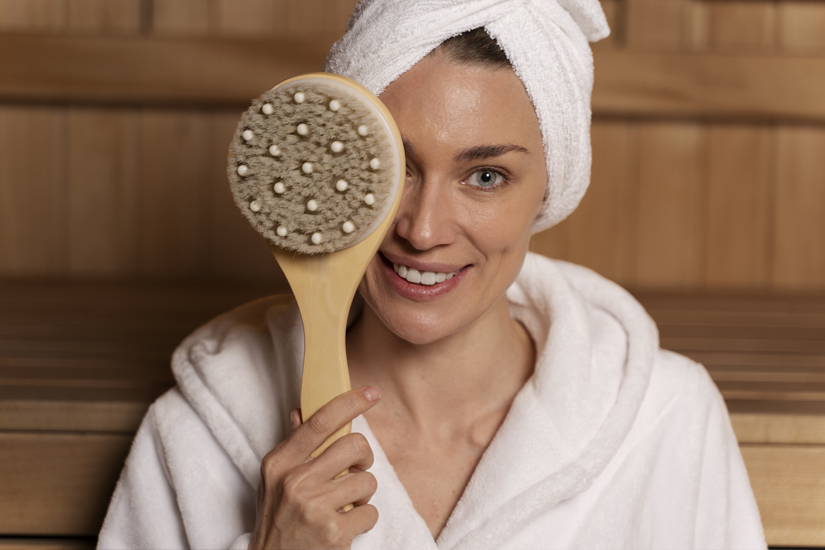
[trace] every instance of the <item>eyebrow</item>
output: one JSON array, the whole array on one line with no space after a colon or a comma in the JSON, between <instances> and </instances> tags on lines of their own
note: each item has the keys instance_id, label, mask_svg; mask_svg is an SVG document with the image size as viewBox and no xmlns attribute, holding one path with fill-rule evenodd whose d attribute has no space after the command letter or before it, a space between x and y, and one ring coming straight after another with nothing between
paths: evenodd
<instances>
[{"instance_id":1,"label":"eyebrow","mask_svg":"<svg viewBox=\"0 0 825 550\"><path fill-rule=\"evenodd\" d=\"M524 147L512 144L496 144L494 145L481 145L475 146L461 150L454 156L454 162L460 163L487 158L501 156L507 153L515 151L529 154L529 151ZM407 155L415 155L415 147L407 140L402 138L404 148Z\"/></svg>"},{"instance_id":2,"label":"eyebrow","mask_svg":"<svg viewBox=\"0 0 825 550\"><path fill-rule=\"evenodd\" d=\"M472 161L487 158L500 156L513 151L525 153L529 154L529 151L524 147L512 144L496 144L494 145L480 145L461 150L454 157L454 162L459 163Z\"/></svg>"}]
</instances>

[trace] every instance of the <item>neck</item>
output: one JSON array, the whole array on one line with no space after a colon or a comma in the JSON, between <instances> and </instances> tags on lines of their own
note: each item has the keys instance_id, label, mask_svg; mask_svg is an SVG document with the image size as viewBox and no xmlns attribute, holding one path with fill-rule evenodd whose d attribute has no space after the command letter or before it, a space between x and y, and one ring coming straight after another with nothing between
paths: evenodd
<instances>
[{"instance_id":1,"label":"neck","mask_svg":"<svg viewBox=\"0 0 825 550\"><path fill-rule=\"evenodd\" d=\"M456 333L427 344L413 344L400 338L388 329L366 303L362 317L347 335L347 351L353 386L374 385L382 390L382 410L376 413L435 437L450 437L457 431L469 429L480 420L507 409L515 396L532 373L535 361L535 353L532 341L524 328L509 315L509 307L505 296L471 325Z\"/></svg>"}]
</instances>

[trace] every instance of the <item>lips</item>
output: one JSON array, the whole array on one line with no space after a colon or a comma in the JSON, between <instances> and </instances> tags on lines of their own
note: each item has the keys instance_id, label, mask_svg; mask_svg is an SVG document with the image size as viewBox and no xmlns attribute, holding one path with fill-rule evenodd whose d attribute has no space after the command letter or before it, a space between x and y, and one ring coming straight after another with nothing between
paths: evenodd
<instances>
[{"instance_id":1,"label":"lips","mask_svg":"<svg viewBox=\"0 0 825 550\"><path fill-rule=\"evenodd\" d=\"M422 271L402 264L391 262L393 269L398 275L406 280L410 283L430 286L442 283L454 277L460 270L449 272Z\"/></svg>"},{"instance_id":2,"label":"lips","mask_svg":"<svg viewBox=\"0 0 825 550\"><path fill-rule=\"evenodd\" d=\"M420 262L416 260L410 260L403 257L379 252L378 256L388 281L396 292L405 297L417 301L427 301L432 300L451 292L456 288L465 277L472 266L458 267L454 264L431 262Z\"/></svg>"}]
</instances>

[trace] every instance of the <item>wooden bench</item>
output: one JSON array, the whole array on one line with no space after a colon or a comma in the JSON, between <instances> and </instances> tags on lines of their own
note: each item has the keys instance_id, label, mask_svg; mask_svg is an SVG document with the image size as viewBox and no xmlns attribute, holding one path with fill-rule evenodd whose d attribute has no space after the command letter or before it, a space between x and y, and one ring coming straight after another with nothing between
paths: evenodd
<instances>
[{"instance_id":1,"label":"wooden bench","mask_svg":"<svg viewBox=\"0 0 825 550\"><path fill-rule=\"evenodd\" d=\"M0 548L92 548L133 435L149 403L174 383L168 363L173 348L192 330L215 315L247 301L281 290L272 285L150 284L5 282L0 285ZM825 546L825 298L637 293L659 325L663 346L704 362L725 397L757 497L770 544L782 546Z\"/></svg>"}]
</instances>

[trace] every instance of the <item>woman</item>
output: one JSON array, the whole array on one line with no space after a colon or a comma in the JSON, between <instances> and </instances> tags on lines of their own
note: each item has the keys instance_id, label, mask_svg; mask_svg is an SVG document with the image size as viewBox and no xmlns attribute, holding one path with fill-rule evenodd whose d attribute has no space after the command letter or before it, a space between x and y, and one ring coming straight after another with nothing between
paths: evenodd
<instances>
[{"instance_id":1,"label":"woman","mask_svg":"<svg viewBox=\"0 0 825 550\"><path fill-rule=\"evenodd\" d=\"M365 548L470 548L765 547L758 514L722 399L701 366L659 349L655 326L629 294L585 269L527 254L530 234L567 216L587 186L589 107L589 57L581 58L585 33L598 35L604 18L595 2L563 7L548 0L457 3L446 0L418 11L417 3L361 2L347 35L330 53L330 70L354 74L377 90L401 129L408 159L406 191L394 224L365 275L346 343L354 390L336 398L304 423L296 407L302 339L298 310L289 298L275 297L244 306L209 323L186 340L172 358L178 386L154 403L139 431L101 534L100 547ZM544 98L516 35L550 29L554 89ZM389 46L366 65L363 53L386 24L423 30L404 51ZM353 420L353 431L312 461L308 455L341 425ZM415 272L455 274L441 284L421 285ZM495 40L473 24L481 12ZM566 35L573 45L557 45Z\"/></svg>"}]
</instances>

